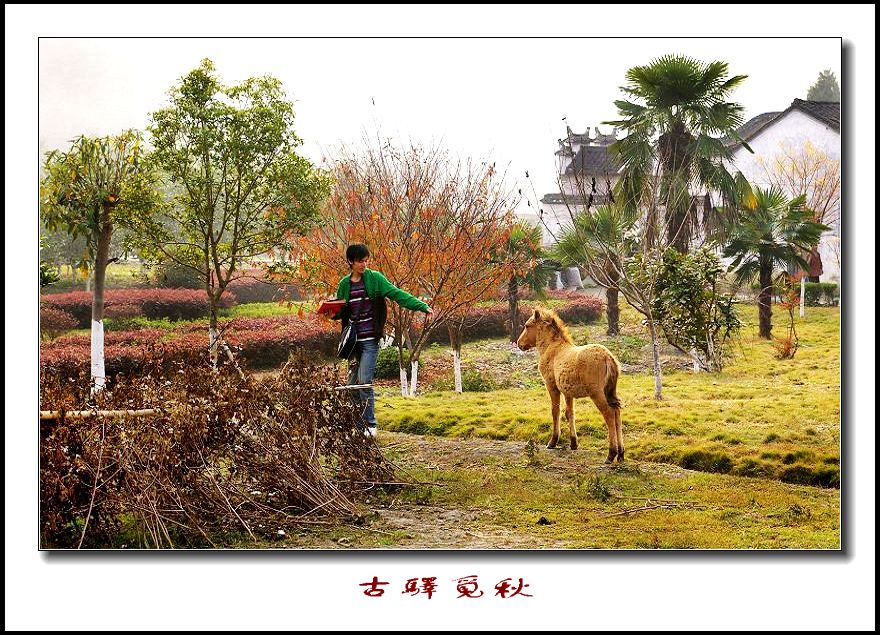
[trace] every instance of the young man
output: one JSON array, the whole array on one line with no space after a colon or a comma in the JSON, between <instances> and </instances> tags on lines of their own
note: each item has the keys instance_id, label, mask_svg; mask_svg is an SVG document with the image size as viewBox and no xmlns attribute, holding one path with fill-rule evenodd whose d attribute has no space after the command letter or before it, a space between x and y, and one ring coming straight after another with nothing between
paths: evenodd
<instances>
[{"instance_id":1,"label":"young man","mask_svg":"<svg viewBox=\"0 0 880 635\"><path fill-rule=\"evenodd\" d=\"M434 313L427 304L393 285L382 273L367 268L370 256L367 246L363 244L352 244L346 250L346 258L352 272L339 282L336 297L348 301L343 308L333 319L342 319L344 328L350 320L354 320L357 332L357 343L353 359L349 364L348 385L372 384L378 356L379 341L384 335L384 327L387 315L386 296L404 308L424 312L430 316ZM376 431L375 404L374 392L372 388L358 390L358 397L364 408L361 424L366 435L374 436Z\"/></svg>"}]
</instances>

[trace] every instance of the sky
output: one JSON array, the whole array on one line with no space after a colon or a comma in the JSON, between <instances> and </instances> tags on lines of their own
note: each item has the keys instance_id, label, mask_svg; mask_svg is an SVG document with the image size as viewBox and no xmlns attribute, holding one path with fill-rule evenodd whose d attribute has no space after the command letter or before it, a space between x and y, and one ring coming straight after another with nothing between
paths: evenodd
<instances>
[{"instance_id":1,"label":"sky","mask_svg":"<svg viewBox=\"0 0 880 635\"><path fill-rule=\"evenodd\" d=\"M5 626L9 629L333 629L625 629L874 629L874 356L874 293L874 232L875 8L855 5L522 5L518 6L260 5L6 5L5 10L6 151L5 278ZM207 55L228 84L262 72L279 77L297 106L296 128L306 156L317 161L338 142L356 142L364 132L443 142L452 151L477 157L488 154L514 178L529 170L537 197L554 190L554 152L567 120L576 132L612 117L626 69L670 52L729 61L731 73L750 77L731 97L746 107L746 117L784 108L805 92L824 68L836 72L843 87L844 209L844 442L843 483L845 552L837 553L434 553L104 553L66 554L38 552L38 450L33 415L38 406L38 185L40 153L80 134L108 134L147 124L147 113L164 105L165 92ZM407 597L365 598L357 585L375 575L396 580L433 575L449 580L475 574L482 579L525 578L534 597L522 602L464 602L437 595L429 602ZM386 36L541 36L549 39L455 39L117 40L61 42L47 37ZM840 40L803 40L803 36L843 38L847 53L841 67ZM642 39L565 39L598 34ZM710 39L647 39L669 36L717 36ZM746 35L770 39L724 39Z\"/></svg>"},{"instance_id":2,"label":"sky","mask_svg":"<svg viewBox=\"0 0 880 635\"><path fill-rule=\"evenodd\" d=\"M366 137L387 136L401 143L442 144L452 155L490 160L507 173L511 189L524 191L520 212L548 192L556 192L558 139L565 137L567 124L577 133L598 126L606 134L612 129L599 123L618 118L614 101L621 98L627 70L667 54L682 54L704 62L719 60L729 63L729 74L749 77L729 98L744 106L746 120L763 112L784 110L796 98L804 98L821 71L829 69L840 79L841 38L487 38L327 38L134 39L45 38L39 41L39 137L41 150L66 148L76 135L113 135L127 128L146 129L150 113L167 104L167 91L204 58L211 59L224 83L237 83L249 77L269 74L279 79L295 105L297 134L304 140L301 152L317 164L342 144L358 144Z\"/></svg>"}]
</instances>

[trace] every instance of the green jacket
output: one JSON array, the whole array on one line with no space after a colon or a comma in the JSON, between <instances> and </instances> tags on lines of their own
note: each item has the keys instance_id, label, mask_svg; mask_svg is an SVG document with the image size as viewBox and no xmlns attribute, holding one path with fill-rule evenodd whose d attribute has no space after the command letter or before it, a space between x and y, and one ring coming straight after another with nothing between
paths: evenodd
<instances>
[{"instance_id":1,"label":"green jacket","mask_svg":"<svg viewBox=\"0 0 880 635\"><path fill-rule=\"evenodd\" d=\"M426 312L430 309L427 304L392 284L382 273L369 269L364 269L363 278L366 295L373 301L374 331L377 335L383 334L387 315L387 308L384 298L389 298L404 308L417 311ZM333 319L343 319L343 326L347 323L350 317L350 308L349 304L351 283L351 274L340 280L336 294L337 299L346 299L346 305Z\"/></svg>"}]
</instances>

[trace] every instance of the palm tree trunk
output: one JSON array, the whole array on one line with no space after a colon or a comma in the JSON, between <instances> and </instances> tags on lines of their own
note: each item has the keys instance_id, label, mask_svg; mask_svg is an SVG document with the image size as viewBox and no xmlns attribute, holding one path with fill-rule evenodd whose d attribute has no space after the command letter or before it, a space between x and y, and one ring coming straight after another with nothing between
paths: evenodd
<instances>
[{"instance_id":1,"label":"palm tree trunk","mask_svg":"<svg viewBox=\"0 0 880 635\"><path fill-rule=\"evenodd\" d=\"M759 310L759 336L766 339L771 339L771 328L772 330L771 317L772 285L772 272L771 263L761 263L759 278L761 287L758 298Z\"/></svg>"}]
</instances>

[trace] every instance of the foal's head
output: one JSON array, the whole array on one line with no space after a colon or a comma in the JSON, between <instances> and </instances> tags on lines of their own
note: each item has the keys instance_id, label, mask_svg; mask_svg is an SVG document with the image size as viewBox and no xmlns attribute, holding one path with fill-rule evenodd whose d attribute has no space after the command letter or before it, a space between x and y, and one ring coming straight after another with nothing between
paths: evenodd
<instances>
[{"instance_id":1,"label":"foal's head","mask_svg":"<svg viewBox=\"0 0 880 635\"><path fill-rule=\"evenodd\" d=\"M522 332L517 341L518 347L522 350L528 350L536 346L539 338L544 339L548 337L554 340L559 340L571 344L573 341L564 324L555 312L538 308L526 322Z\"/></svg>"}]
</instances>

